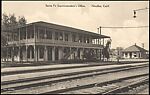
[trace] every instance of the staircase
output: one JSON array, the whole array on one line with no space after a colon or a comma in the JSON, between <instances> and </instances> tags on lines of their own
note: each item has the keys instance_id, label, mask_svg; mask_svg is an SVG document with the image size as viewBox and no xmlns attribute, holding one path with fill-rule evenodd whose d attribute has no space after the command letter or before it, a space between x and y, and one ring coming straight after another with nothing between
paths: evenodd
<instances>
[{"instance_id":1,"label":"staircase","mask_svg":"<svg viewBox=\"0 0 150 95\"><path fill-rule=\"evenodd\" d=\"M71 54L72 54L76 51L74 50L73 50L70 52L65 54L63 58L61 59L65 59L64 60L69 58Z\"/></svg>"}]
</instances>

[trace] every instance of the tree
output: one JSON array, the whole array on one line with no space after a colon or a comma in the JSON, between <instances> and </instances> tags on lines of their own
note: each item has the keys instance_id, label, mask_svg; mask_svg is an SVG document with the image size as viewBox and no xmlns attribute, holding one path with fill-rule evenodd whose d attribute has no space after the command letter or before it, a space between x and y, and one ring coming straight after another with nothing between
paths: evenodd
<instances>
[{"instance_id":1,"label":"tree","mask_svg":"<svg viewBox=\"0 0 150 95\"><path fill-rule=\"evenodd\" d=\"M18 23L16 19L15 14L11 14L13 15L10 15L9 20L9 27L13 27L18 26L17 23Z\"/></svg>"},{"instance_id":2,"label":"tree","mask_svg":"<svg viewBox=\"0 0 150 95\"><path fill-rule=\"evenodd\" d=\"M1 28L2 26L1 37L1 52L2 50L1 55L1 59L2 57L5 58L6 56L6 54L7 50L6 52L7 40L7 36L8 32L5 31L8 31L9 28L18 27L18 26L22 26L26 25L27 21L24 16L21 17L19 16L17 21L17 18L13 12L13 14L9 14L9 16L5 13L3 13L2 18L2 24Z\"/></svg>"},{"instance_id":3,"label":"tree","mask_svg":"<svg viewBox=\"0 0 150 95\"><path fill-rule=\"evenodd\" d=\"M26 25L27 21L24 16L20 17L19 15L19 19L18 24L19 26L23 26Z\"/></svg>"},{"instance_id":4,"label":"tree","mask_svg":"<svg viewBox=\"0 0 150 95\"><path fill-rule=\"evenodd\" d=\"M3 27L2 28L6 27L4 28L9 27L9 15L8 17L6 13L3 13L2 24Z\"/></svg>"},{"instance_id":5,"label":"tree","mask_svg":"<svg viewBox=\"0 0 150 95\"><path fill-rule=\"evenodd\" d=\"M20 17L19 15L18 20L17 22L17 18L13 12L13 14L9 14L9 16L5 13L3 13L2 18L2 27L1 25L2 29L1 34L5 34L2 36L1 37L1 47L4 46L5 46L6 42L7 44L6 37L5 33L2 33L6 31L5 30L9 29L7 28L19 27L17 26L22 26L26 25L27 21L24 16Z\"/></svg>"},{"instance_id":6,"label":"tree","mask_svg":"<svg viewBox=\"0 0 150 95\"><path fill-rule=\"evenodd\" d=\"M9 16L5 13L3 13L2 22L2 27L7 29L8 28L13 27L22 26L26 25L27 21L24 16L19 16L17 21L17 18L13 12L13 14L9 14Z\"/></svg>"}]
</instances>

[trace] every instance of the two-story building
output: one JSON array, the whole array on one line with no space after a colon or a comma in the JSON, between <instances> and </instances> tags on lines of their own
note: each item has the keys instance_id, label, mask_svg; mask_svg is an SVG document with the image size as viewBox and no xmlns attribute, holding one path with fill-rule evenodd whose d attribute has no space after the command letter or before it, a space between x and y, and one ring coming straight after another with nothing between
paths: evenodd
<instances>
[{"instance_id":1,"label":"two-story building","mask_svg":"<svg viewBox=\"0 0 150 95\"><path fill-rule=\"evenodd\" d=\"M6 61L52 61L63 60L78 59L82 60L87 58L85 56L91 51L95 54L97 59L101 60L102 57L101 52L103 48L105 43L104 43L106 38L110 38L109 36L101 35L97 33L87 31L70 27L54 24L41 21L37 22L36 22L25 25L25 26L8 29L7 30L8 35L7 36L8 43L7 47L7 51L5 52L7 56L4 58L2 56L2 60L6 59Z\"/></svg>"}]
</instances>

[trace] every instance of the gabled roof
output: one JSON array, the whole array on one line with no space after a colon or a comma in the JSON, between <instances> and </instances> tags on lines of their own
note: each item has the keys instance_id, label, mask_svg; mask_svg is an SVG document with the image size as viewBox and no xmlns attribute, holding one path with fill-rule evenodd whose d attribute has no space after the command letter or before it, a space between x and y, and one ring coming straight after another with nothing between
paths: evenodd
<instances>
[{"instance_id":1,"label":"gabled roof","mask_svg":"<svg viewBox=\"0 0 150 95\"><path fill-rule=\"evenodd\" d=\"M134 45L133 45L123 50L123 52L147 52L147 50L136 45L136 44Z\"/></svg>"}]
</instances>

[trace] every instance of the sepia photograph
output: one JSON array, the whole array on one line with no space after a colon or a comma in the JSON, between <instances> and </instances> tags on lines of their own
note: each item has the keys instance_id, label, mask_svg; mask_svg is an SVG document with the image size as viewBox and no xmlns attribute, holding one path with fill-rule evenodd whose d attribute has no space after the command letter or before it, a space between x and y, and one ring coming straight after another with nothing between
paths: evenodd
<instances>
[{"instance_id":1,"label":"sepia photograph","mask_svg":"<svg viewBox=\"0 0 150 95\"><path fill-rule=\"evenodd\" d=\"M149 95L149 1L2 1L1 28L1 94L108 94L132 94Z\"/></svg>"}]
</instances>

